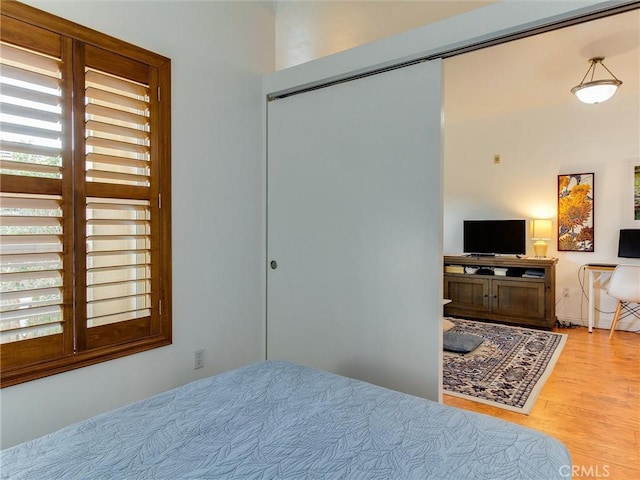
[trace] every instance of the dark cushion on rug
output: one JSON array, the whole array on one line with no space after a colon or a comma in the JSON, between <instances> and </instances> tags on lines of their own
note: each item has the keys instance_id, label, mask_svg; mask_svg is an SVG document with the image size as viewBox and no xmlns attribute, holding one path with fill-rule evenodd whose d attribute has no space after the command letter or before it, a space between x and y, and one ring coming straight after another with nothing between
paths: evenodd
<instances>
[{"instance_id":1,"label":"dark cushion on rug","mask_svg":"<svg viewBox=\"0 0 640 480\"><path fill-rule=\"evenodd\" d=\"M484 340L483 338L477 335L448 331L443 333L443 346L444 350L460 353L469 353L479 346Z\"/></svg>"}]
</instances>

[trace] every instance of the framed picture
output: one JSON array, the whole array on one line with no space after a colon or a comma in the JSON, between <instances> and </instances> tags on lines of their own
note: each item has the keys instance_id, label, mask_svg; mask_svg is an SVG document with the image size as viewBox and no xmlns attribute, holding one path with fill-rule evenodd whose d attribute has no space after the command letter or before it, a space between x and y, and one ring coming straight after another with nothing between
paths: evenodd
<instances>
[{"instance_id":1,"label":"framed picture","mask_svg":"<svg viewBox=\"0 0 640 480\"><path fill-rule=\"evenodd\" d=\"M621 212L621 219L620 228L640 228L640 157L625 160L624 168L621 171L618 180L621 192L621 200L620 204Z\"/></svg>"},{"instance_id":2,"label":"framed picture","mask_svg":"<svg viewBox=\"0 0 640 480\"><path fill-rule=\"evenodd\" d=\"M594 173L558 175L558 251L594 252Z\"/></svg>"},{"instance_id":3,"label":"framed picture","mask_svg":"<svg viewBox=\"0 0 640 480\"><path fill-rule=\"evenodd\" d=\"M634 220L640 221L640 165L634 165L634 183L633 200L634 216Z\"/></svg>"}]
</instances>

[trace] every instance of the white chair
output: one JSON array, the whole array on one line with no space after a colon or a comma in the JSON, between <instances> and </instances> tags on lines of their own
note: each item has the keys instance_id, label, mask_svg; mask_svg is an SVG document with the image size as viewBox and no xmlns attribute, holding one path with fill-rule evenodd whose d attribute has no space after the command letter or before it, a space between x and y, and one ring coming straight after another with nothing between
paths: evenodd
<instances>
[{"instance_id":1,"label":"white chair","mask_svg":"<svg viewBox=\"0 0 640 480\"><path fill-rule=\"evenodd\" d=\"M613 319L609 338L611 339L622 310L626 311L623 317L632 314L640 318L640 301L640 265L618 265L613 272L610 281L607 294L617 299L618 302ZM634 306L629 304L637 304Z\"/></svg>"}]
</instances>

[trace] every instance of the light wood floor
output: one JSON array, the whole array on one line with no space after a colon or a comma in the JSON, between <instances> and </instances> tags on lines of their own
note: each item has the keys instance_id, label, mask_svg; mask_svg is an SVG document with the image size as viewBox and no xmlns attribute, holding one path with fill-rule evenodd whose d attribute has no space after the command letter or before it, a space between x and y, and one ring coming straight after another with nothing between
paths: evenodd
<instances>
[{"instance_id":1,"label":"light wood floor","mask_svg":"<svg viewBox=\"0 0 640 480\"><path fill-rule=\"evenodd\" d=\"M568 340L555 368L540 394L529 416L445 395L444 404L491 415L547 433L564 443L570 451L574 465L574 478L606 478L614 480L640 480L640 334L627 332L615 332L612 341L608 340L609 330L596 329L590 335L585 327L555 330L569 335Z\"/></svg>"}]
</instances>

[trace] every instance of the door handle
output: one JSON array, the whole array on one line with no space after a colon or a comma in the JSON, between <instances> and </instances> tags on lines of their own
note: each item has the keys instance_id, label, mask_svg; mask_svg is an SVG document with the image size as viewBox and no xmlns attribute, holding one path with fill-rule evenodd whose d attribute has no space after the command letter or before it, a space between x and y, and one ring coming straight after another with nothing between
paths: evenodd
<instances>
[{"instance_id":1,"label":"door handle","mask_svg":"<svg viewBox=\"0 0 640 480\"><path fill-rule=\"evenodd\" d=\"M274 270L277 269L278 265L276 261L274 260L273 259L270 263L271 270L272 269Z\"/></svg>"}]
</instances>

